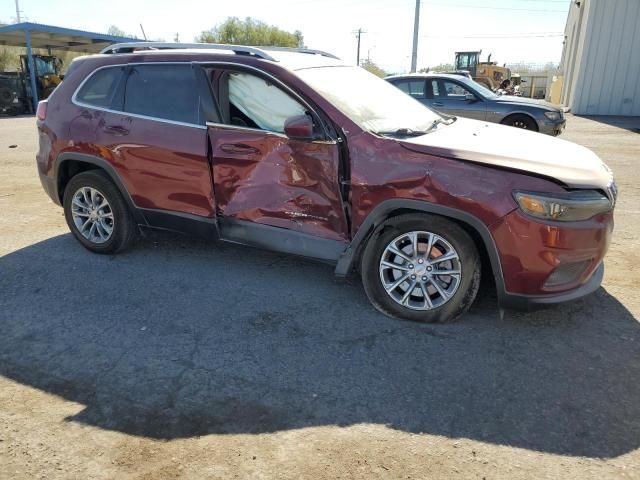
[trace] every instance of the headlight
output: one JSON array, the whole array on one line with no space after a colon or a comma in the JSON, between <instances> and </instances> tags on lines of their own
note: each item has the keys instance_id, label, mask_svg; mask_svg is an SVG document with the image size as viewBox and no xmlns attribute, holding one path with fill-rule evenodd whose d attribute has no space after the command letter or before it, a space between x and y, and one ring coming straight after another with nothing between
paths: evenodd
<instances>
[{"instance_id":1,"label":"headlight","mask_svg":"<svg viewBox=\"0 0 640 480\"><path fill-rule=\"evenodd\" d=\"M523 212L531 216L545 220L562 221L577 221L589 219L596 215L610 211L613 207L612 201L600 192L591 190L578 190L562 194L547 194L531 192L514 192L514 198Z\"/></svg>"},{"instance_id":2,"label":"headlight","mask_svg":"<svg viewBox=\"0 0 640 480\"><path fill-rule=\"evenodd\" d=\"M554 121L558 120L561 118L561 114L559 112L555 111L546 111L548 112L544 112L544 116L548 119Z\"/></svg>"}]
</instances>

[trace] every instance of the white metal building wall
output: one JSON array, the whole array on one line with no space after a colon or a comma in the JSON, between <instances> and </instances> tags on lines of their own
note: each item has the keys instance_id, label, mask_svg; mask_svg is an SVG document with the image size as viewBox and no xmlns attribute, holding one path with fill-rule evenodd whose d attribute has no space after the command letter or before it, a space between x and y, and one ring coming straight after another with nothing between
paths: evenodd
<instances>
[{"instance_id":1,"label":"white metal building wall","mask_svg":"<svg viewBox=\"0 0 640 480\"><path fill-rule=\"evenodd\" d=\"M565 33L566 38L562 64L565 75L565 82L562 96L562 102L577 114L610 115L640 115L640 0L582 0L572 3Z\"/></svg>"}]
</instances>

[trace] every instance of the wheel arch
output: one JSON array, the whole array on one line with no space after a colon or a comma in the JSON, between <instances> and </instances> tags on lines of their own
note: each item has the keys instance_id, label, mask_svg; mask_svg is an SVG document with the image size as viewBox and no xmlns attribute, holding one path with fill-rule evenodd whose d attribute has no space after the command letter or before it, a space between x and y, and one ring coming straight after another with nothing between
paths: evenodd
<instances>
[{"instance_id":1,"label":"wheel arch","mask_svg":"<svg viewBox=\"0 0 640 480\"><path fill-rule=\"evenodd\" d=\"M96 156L87 154L72 152L66 152L59 155L56 159L54 168L55 188L55 195L59 200L61 205L63 199L66 186L73 176L85 171L94 170L101 170L106 174L118 189L125 200L136 221L142 225L146 224L146 221L135 205L129 193L117 172L113 166L103 158Z\"/></svg>"},{"instance_id":2,"label":"wheel arch","mask_svg":"<svg viewBox=\"0 0 640 480\"><path fill-rule=\"evenodd\" d=\"M349 245L339 259L335 269L335 276L343 278L348 276L359 259L366 244L374 234L378 232L381 224L390 218L407 213L426 213L440 216L453 221L464 229L472 238L478 249L481 256L491 267L498 294L501 298L504 291L504 279L500 259L497 248L488 227L478 218L466 212L453 208L418 200L404 199L391 199L381 203L367 216Z\"/></svg>"},{"instance_id":3,"label":"wheel arch","mask_svg":"<svg viewBox=\"0 0 640 480\"><path fill-rule=\"evenodd\" d=\"M508 120L514 117L527 117L532 121L536 128L535 132L539 132L540 128L538 122L534 116L530 112L524 111L512 111L506 115L500 120L500 124L507 124Z\"/></svg>"}]
</instances>

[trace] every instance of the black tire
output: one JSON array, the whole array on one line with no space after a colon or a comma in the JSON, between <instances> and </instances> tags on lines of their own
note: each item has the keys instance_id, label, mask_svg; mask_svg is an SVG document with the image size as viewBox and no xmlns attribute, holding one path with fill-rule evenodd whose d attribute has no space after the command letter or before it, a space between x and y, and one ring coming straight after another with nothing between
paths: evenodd
<instances>
[{"instance_id":1,"label":"black tire","mask_svg":"<svg viewBox=\"0 0 640 480\"><path fill-rule=\"evenodd\" d=\"M64 192L63 203L65 218L69 228L79 242L90 251L101 254L111 254L125 250L135 240L138 231L137 226L127 205L119 190L106 173L101 170L91 170L75 175L68 183ZM90 187L96 190L107 200L113 214L113 230L111 236L103 243L96 243L84 237L74 222L71 207L74 194L82 187Z\"/></svg>"},{"instance_id":2,"label":"black tire","mask_svg":"<svg viewBox=\"0 0 640 480\"><path fill-rule=\"evenodd\" d=\"M501 123L505 125L532 131L536 132L539 130L536 121L531 117L527 115L521 114L517 114L506 117Z\"/></svg>"},{"instance_id":3,"label":"black tire","mask_svg":"<svg viewBox=\"0 0 640 480\"><path fill-rule=\"evenodd\" d=\"M373 233L367 243L361 259L361 275L365 291L372 304L381 312L392 317L426 323L443 323L455 320L468 310L476 297L480 285L481 273L481 261L474 241L459 225L443 217L426 214L406 214L388 219ZM457 251L460 262L461 277L457 290L445 303L430 310L415 310L399 304L391 298L384 288L379 270L381 258L388 244L402 234L413 231L424 231L436 234L444 239Z\"/></svg>"}]
</instances>

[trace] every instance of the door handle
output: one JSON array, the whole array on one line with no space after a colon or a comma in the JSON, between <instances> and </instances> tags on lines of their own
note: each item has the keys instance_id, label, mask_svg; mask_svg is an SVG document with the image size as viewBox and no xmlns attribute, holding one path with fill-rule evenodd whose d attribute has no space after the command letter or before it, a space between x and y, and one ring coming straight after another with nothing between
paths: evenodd
<instances>
[{"instance_id":1,"label":"door handle","mask_svg":"<svg viewBox=\"0 0 640 480\"><path fill-rule=\"evenodd\" d=\"M444 105L443 103L439 102L436 102L432 103L432 106L437 107L443 107Z\"/></svg>"},{"instance_id":2,"label":"door handle","mask_svg":"<svg viewBox=\"0 0 640 480\"><path fill-rule=\"evenodd\" d=\"M115 125L108 125L103 128L104 132L117 136L123 136L129 134L129 130L123 127Z\"/></svg>"},{"instance_id":3,"label":"door handle","mask_svg":"<svg viewBox=\"0 0 640 480\"><path fill-rule=\"evenodd\" d=\"M257 154L261 152L257 148L244 144L223 144L219 146L223 152L235 154Z\"/></svg>"}]
</instances>

